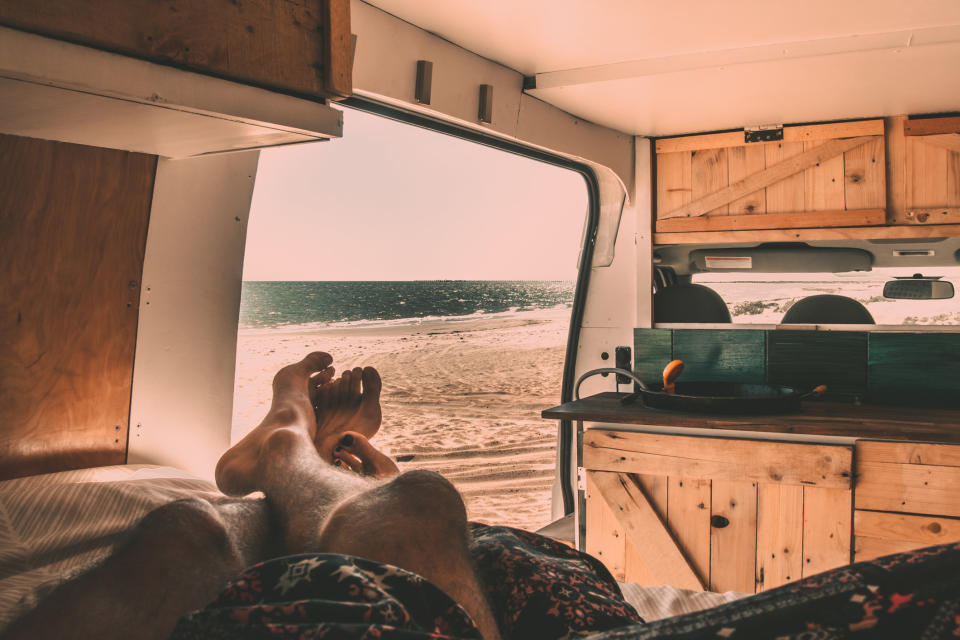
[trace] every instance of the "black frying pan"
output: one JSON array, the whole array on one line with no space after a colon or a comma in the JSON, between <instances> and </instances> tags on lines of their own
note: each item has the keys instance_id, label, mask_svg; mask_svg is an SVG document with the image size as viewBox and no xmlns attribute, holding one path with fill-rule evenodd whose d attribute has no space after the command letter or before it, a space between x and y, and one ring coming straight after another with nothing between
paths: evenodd
<instances>
[{"instance_id":1,"label":"black frying pan","mask_svg":"<svg viewBox=\"0 0 960 640\"><path fill-rule=\"evenodd\" d=\"M585 372L578 381L575 390L575 398L579 399L579 385L587 378L600 373L618 373L634 380L640 387L637 393L625 397L621 402L626 405L641 397L647 407L676 411L721 414L766 414L795 412L799 410L802 399L822 394L827 389L824 385L803 394L794 388L778 385L733 383L729 382L674 382L674 393L666 393L662 384L645 384L630 371L613 368L604 368Z\"/></svg>"}]
</instances>

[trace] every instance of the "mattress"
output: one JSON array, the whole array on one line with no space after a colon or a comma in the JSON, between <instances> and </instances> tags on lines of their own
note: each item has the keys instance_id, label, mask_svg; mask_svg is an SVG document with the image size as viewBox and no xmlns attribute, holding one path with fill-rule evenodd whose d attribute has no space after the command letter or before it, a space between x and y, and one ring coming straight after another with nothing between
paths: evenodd
<instances>
[{"instance_id":1,"label":"mattress","mask_svg":"<svg viewBox=\"0 0 960 640\"><path fill-rule=\"evenodd\" d=\"M221 496L214 485L173 468L148 465L123 465L54 473L0 482L0 630L16 617L35 606L38 600L58 585L97 563L107 556L113 547L138 520L155 508L174 500L190 497L216 498ZM646 587L624 582L621 586L626 600L634 605L642 617L649 621L713 607L745 595L731 592L723 594L690 591L669 586Z\"/></svg>"}]
</instances>

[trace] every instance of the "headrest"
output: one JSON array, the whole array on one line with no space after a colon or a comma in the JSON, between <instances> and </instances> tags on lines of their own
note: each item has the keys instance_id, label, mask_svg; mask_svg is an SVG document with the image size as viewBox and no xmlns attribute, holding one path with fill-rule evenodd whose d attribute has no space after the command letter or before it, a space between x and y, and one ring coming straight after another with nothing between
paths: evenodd
<instances>
[{"instance_id":1,"label":"headrest","mask_svg":"<svg viewBox=\"0 0 960 640\"><path fill-rule=\"evenodd\" d=\"M696 284L685 284L666 287L660 290L653 296L654 316L654 323L731 323L731 316L728 307L720 295L708 287Z\"/></svg>"},{"instance_id":2,"label":"headrest","mask_svg":"<svg viewBox=\"0 0 960 640\"><path fill-rule=\"evenodd\" d=\"M828 294L820 294L801 299L789 308L782 319L782 323L789 324L875 324L875 320L865 306L850 297Z\"/></svg>"}]
</instances>

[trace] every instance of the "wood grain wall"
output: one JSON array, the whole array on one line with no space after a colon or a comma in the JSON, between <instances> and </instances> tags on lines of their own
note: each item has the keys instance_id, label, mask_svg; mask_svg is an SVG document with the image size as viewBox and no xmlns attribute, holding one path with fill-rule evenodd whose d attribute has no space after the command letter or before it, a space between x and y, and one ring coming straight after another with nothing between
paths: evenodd
<instances>
[{"instance_id":1,"label":"wood grain wall","mask_svg":"<svg viewBox=\"0 0 960 640\"><path fill-rule=\"evenodd\" d=\"M0 24L90 46L294 94L326 98L347 97L352 91L352 45L350 29L350 0L161 0L50 0L42 2L31 0L4 0L0 5Z\"/></svg>"},{"instance_id":2,"label":"wood grain wall","mask_svg":"<svg viewBox=\"0 0 960 640\"><path fill-rule=\"evenodd\" d=\"M0 479L63 469L123 463L126 455L130 390L137 326L141 273L156 164L156 156L0 135L0 302Z\"/></svg>"}]
</instances>

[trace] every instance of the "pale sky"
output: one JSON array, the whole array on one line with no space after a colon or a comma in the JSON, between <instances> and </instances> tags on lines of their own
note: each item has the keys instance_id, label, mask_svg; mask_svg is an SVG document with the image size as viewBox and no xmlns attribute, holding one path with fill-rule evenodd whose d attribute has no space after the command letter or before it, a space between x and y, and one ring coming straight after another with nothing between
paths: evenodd
<instances>
[{"instance_id":1,"label":"pale sky","mask_svg":"<svg viewBox=\"0 0 960 640\"><path fill-rule=\"evenodd\" d=\"M462 279L575 280L576 263L588 202L586 184L578 173L355 110L345 109L344 136L340 140L266 150L262 154L251 208L243 280L401 280Z\"/></svg>"}]
</instances>

